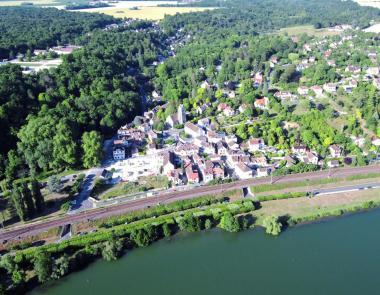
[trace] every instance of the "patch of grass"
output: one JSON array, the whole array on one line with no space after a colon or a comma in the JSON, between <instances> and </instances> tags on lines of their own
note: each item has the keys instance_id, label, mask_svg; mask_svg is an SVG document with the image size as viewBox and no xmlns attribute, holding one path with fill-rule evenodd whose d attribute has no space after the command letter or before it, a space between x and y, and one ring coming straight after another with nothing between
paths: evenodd
<instances>
[{"instance_id":1,"label":"patch of grass","mask_svg":"<svg viewBox=\"0 0 380 295\"><path fill-rule=\"evenodd\" d=\"M329 31L326 29L316 29L311 25L302 25L300 26L295 26L283 28L278 31L278 33L283 34L287 33L289 35L301 35L305 33L308 35L319 37L337 35L339 35L339 32Z\"/></svg>"}]
</instances>

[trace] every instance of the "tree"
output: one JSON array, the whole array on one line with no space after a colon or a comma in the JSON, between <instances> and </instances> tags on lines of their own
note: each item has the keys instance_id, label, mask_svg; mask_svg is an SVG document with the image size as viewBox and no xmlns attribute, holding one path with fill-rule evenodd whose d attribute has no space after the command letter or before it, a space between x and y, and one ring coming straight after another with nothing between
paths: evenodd
<instances>
[{"instance_id":1,"label":"tree","mask_svg":"<svg viewBox=\"0 0 380 295\"><path fill-rule=\"evenodd\" d=\"M220 222L220 227L225 230L231 232L237 232L241 230L240 225L237 219L233 216L231 212L228 211L223 214L223 215Z\"/></svg>"},{"instance_id":2,"label":"tree","mask_svg":"<svg viewBox=\"0 0 380 295\"><path fill-rule=\"evenodd\" d=\"M21 188L22 198L25 204L27 212L28 217L31 218L35 213L35 208L32 196L30 191L27 185L27 183L23 183L21 186Z\"/></svg>"},{"instance_id":3,"label":"tree","mask_svg":"<svg viewBox=\"0 0 380 295\"><path fill-rule=\"evenodd\" d=\"M112 261L117 260L117 258L121 255L122 247L123 249L123 244L120 239L116 238L117 237L112 237L110 240L105 242L102 251L102 256L104 260L108 261Z\"/></svg>"},{"instance_id":4,"label":"tree","mask_svg":"<svg viewBox=\"0 0 380 295\"><path fill-rule=\"evenodd\" d=\"M102 139L99 133L95 131L90 131L92 132L85 132L82 137L82 148L84 153L83 158L83 166L87 168L98 166L100 164L102 153Z\"/></svg>"},{"instance_id":5,"label":"tree","mask_svg":"<svg viewBox=\"0 0 380 295\"><path fill-rule=\"evenodd\" d=\"M48 185L48 189L52 194L52 192L56 192L56 193L60 192L61 188L62 188L60 179L55 175L52 175L48 180L47 187Z\"/></svg>"},{"instance_id":6,"label":"tree","mask_svg":"<svg viewBox=\"0 0 380 295\"><path fill-rule=\"evenodd\" d=\"M56 128L56 133L53 139L53 157L54 161L53 163L54 167L58 169L64 166L71 165L75 164L76 158L76 145L73 140L73 136L71 131L68 125L61 121L60 121Z\"/></svg>"},{"instance_id":7,"label":"tree","mask_svg":"<svg viewBox=\"0 0 380 295\"><path fill-rule=\"evenodd\" d=\"M34 270L35 272L38 277L39 282L43 283L47 281L51 278L52 270L52 260L50 254L44 251L38 250L40 251L37 251L34 257Z\"/></svg>"},{"instance_id":8,"label":"tree","mask_svg":"<svg viewBox=\"0 0 380 295\"><path fill-rule=\"evenodd\" d=\"M44 198L41 193L39 183L36 179L33 179L31 183L31 190L32 196L34 200L36 209L38 213L44 212L43 211L45 207L45 203Z\"/></svg>"},{"instance_id":9,"label":"tree","mask_svg":"<svg viewBox=\"0 0 380 295\"><path fill-rule=\"evenodd\" d=\"M282 225L279 221L277 216L276 216L270 215L272 216L267 216L263 221L263 225L266 229L266 233L268 234L275 235L279 235L282 229Z\"/></svg>"},{"instance_id":10,"label":"tree","mask_svg":"<svg viewBox=\"0 0 380 295\"><path fill-rule=\"evenodd\" d=\"M24 201L22 197L22 192L21 188L14 184L12 189L11 196L12 205L13 205L15 209L17 214L21 221L25 221L27 215L27 211L25 207Z\"/></svg>"},{"instance_id":11,"label":"tree","mask_svg":"<svg viewBox=\"0 0 380 295\"><path fill-rule=\"evenodd\" d=\"M64 255L54 260L52 268L52 271L51 278L56 280L62 277L68 273L69 271L69 258L67 254L64 254Z\"/></svg>"},{"instance_id":12,"label":"tree","mask_svg":"<svg viewBox=\"0 0 380 295\"><path fill-rule=\"evenodd\" d=\"M165 237L170 237L172 235L172 231L168 223L164 223L162 226L163 233Z\"/></svg>"}]
</instances>

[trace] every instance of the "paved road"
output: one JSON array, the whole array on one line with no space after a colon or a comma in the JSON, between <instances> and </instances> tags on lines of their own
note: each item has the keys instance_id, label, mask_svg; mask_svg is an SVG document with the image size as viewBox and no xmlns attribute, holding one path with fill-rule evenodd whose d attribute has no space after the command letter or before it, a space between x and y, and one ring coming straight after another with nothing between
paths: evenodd
<instances>
[{"instance_id":1,"label":"paved road","mask_svg":"<svg viewBox=\"0 0 380 295\"><path fill-rule=\"evenodd\" d=\"M340 193L357 191L371 189L375 189L380 188L380 182L376 182L378 183L371 183L355 185L346 186L326 189L314 190L313 193L314 196L325 195Z\"/></svg>"},{"instance_id":2,"label":"paved road","mask_svg":"<svg viewBox=\"0 0 380 295\"><path fill-rule=\"evenodd\" d=\"M234 189L239 189L250 186L270 183L270 177L265 178L242 180L231 183L212 186L204 186L195 188L191 190L176 192L162 193L152 197L112 206L96 209L84 211L72 215L68 215L52 220L47 220L24 225L19 227L0 231L0 241L5 240L16 239L20 237L31 235L46 231L51 228L82 221L98 219L107 217L145 208L148 206L153 206L159 203L169 203L178 200L188 199L205 195L212 195ZM346 177L352 175L364 174L376 172L380 172L380 165L372 165L372 166L348 168L333 169L329 176L329 171L321 171L299 174L288 175L279 177L274 177L273 183L288 183L300 181L308 179L310 180L323 179L330 177Z\"/></svg>"}]
</instances>

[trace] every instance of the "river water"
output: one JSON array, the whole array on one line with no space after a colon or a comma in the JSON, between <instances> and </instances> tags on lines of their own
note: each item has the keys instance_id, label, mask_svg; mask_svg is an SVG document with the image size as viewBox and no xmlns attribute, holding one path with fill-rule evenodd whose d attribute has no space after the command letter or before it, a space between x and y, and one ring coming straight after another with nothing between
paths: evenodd
<instances>
[{"instance_id":1,"label":"river water","mask_svg":"<svg viewBox=\"0 0 380 295\"><path fill-rule=\"evenodd\" d=\"M164 240L144 249L133 250L116 262L107 262L100 260L80 272L72 274L56 282L34 290L31 294L47 295L86 294L96 295L135 294L143 295L154 294L176 295L223 294L290 294L294 295L329 294L380 294L379 278L380 264L380 210L368 212L301 226L289 229L278 237L268 236L260 229L233 234L217 230L192 234L181 234L170 240Z\"/></svg>"}]
</instances>

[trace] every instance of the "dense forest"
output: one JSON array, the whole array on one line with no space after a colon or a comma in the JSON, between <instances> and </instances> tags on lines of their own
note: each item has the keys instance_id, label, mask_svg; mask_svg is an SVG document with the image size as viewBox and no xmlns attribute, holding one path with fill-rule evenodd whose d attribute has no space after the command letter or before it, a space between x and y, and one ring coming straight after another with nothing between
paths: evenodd
<instances>
[{"instance_id":1,"label":"dense forest","mask_svg":"<svg viewBox=\"0 0 380 295\"><path fill-rule=\"evenodd\" d=\"M52 8L45 9L29 7L1 7L0 12L0 59L14 58L19 53L24 53L29 49L45 49L49 47L72 42L78 37L97 28L103 28L108 24L117 22L112 17L101 14L96 14L69 12Z\"/></svg>"},{"instance_id":2,"label":"dense forest","mask_svg":"<svg viewBox=\"0 0 380 295\"><path fill-rule=\"evenodd\" d=\"M118 31L110 32L99 31L81 39L83 48L68 56L64 56L62 65L54 70L40 72L36 75L22 76L20 66L8 65L0 67L0 97L5 98L1 105L1 122L5 131L1 147L3 160L9 148L15 148L18 140L18 152L26 162L29 168L35 171L77 165L85 152L79 144L84 133L94 130L106 134L133 118L135 114L139 112L139 82L149 78L149 66L163 50L162 45L161 34L150 32L138 32L127 30L122 32ZM14 170L20 170L18 165L9 168L7 178L17 177ZM13 161L8 159L8 164Z\"/></svg>"}]
</instances>

